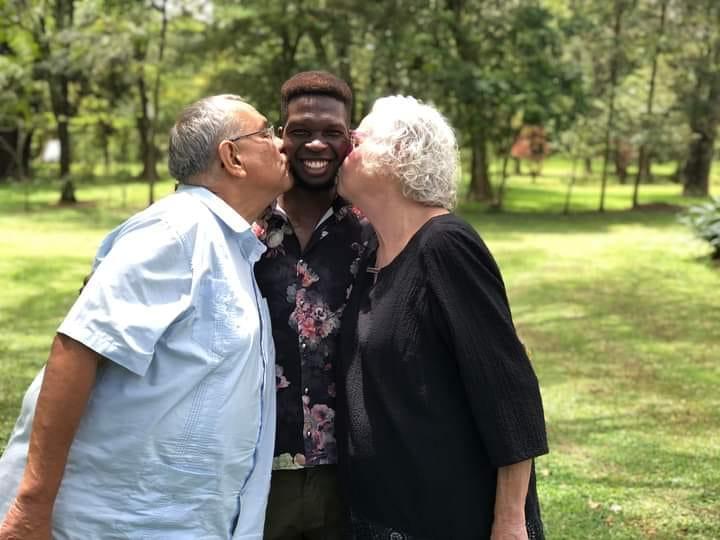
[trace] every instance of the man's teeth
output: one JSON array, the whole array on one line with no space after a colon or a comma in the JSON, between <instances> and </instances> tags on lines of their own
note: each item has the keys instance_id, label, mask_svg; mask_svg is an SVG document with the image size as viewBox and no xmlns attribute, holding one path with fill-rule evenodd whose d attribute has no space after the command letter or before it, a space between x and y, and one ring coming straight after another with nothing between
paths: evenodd
<instances>
[{"instance_id":1,"label":"man's teeth","mask_svg":"<svg viewBox=\"0 0 720 540\"><path fill-rule=\"evenodd\" d=\"M328 162L325 160L306 160L305 162L304 160L304 165L309 169L321 169L327 166Z\"/></svg>"}]
</instances>

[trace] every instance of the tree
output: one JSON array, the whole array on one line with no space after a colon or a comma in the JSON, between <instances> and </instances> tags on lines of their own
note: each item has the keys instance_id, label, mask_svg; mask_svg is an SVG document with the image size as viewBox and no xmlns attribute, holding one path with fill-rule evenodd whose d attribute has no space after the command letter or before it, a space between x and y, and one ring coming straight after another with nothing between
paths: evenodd
<instances>
[{"instance_id":1,"label":"tree","mask_svg":"<svg viewBox=\"0 0 720 540\"><path fill-rule=\"evenodd\" d=\"M11 176L24 180L30 172L30 163L32 140L37 123L37 113L42 97L42 93L36 82L32 80L31 70L22 53L17 50L23 48L22 36L5 28L0 28L0 182ZM15 47L10 43L16 41Z\"/></svg>"},{"instance_id":2,"label":"tree","mask_svg":"<svg viewBox=\"0 0 720 540\"><path fill-rule=\"evenodd\" d=\"M666 25L668 4L670 0L658 0L656 8L658 12L658 21L656 29L651 26L650 35L652 36L651 51L651 71L648 83L648 91L645 111L648 123L652 123L653 115L653 108L655 101L656 84L658 69L658 63L661 52L661 44L664 39ZM643 138L638 151L637 170L634 183L632 203L633 208L638 208L638 203L639 185L643 180L647 180L651 175L651 152L647 142L647 138Z\"/></svg>"},{"instance_id":3,"label":"tree","mask_svg":"<svg viewBox=\"0 0 720 540\"><path fill-rule=\"evenodd\" d=\"M489 166L491 148L503 158L503 178L507 178L507 161L519 128L523 123L541 125L550 133L563 129L577 113L584 98L579 71L565 57L562 50L562 32L553 13L536 2L526 1L496 2L488 1L448 0L445 4L446 9L434 26L440 37L435 47L424 56L439 66L438 75L431 80L434 84L433 93L451 113L455 126L463 133L471 151L471 174L468 197L479 200L493 200L496 206L502 206L501 194L495 198L490 183ZM451 49L442 46L444 36L450 37Z\"/></svg>"},{"instance_id":4,"label":"tree","mask_svg":"<svg viewBox=\"0 0 720 540\"><path fill-rule=\"evenodd\" d=\"M600 212L604 211L608 169L615 118L615 100L622 67L624 49L622 47L623 22L627 14L634 6L634 2L626 0L612 0L612 44L609 63L609 74L607 98L607 119L605 129L603 163L601 179L601 191L599 207Z\"/></svg>"},{"instance_id":5,"label":"tree","mask_svg":"<svg viewBox=\"0 0 720 540\"><path fill-rule=\"evenodd\" d=\"M75 24L75 0L54 0L45 2L26 0L9 0L3 9L3 14L16 30L24 32L31 41L34 54L32 61L34 79L44 81L47 85L52 112L55 120L57 136L60 143L60 166L59 175L64 181L61 191L60 201L66 203L76 203L74 184L70 176L72 160L70 121L75 114L81 94L75 86L83 83L83 73L76 62L72 49L77 34Z\"/></svg>"},{"instance_id":6,"label":"tree","mask_svg":"<svg viewBox=\"0 0 720 540\"><path fill-rule=\"evenodd\" d=\"M720 4L714 0L698 0L694 2L681 2L678 7L680 15L680 30L686 40L673 59L678 70L681 66L689 66L689 78L686 70L679 73L677 89L680 104L686 114L691 133L684 165L681 172L684 185L683 193L687 196L707 196L709 192L709 181L720 115Z\"/></svg>"}]
</instances>

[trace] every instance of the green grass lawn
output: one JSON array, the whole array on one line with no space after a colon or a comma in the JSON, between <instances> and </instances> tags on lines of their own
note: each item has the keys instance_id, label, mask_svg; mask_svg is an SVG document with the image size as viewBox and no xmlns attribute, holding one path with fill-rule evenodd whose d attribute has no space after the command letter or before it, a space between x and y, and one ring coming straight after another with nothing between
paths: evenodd
<instances>
[{"instance_id":1,"label":"green grass lawn","mask_svg":"<svg viewBox=\"0 0 720 540\"><path fill-rule=\"evenodd\" d=\"M610 185L606 214L587 212L597 206L597 185L580 184L576 189L572 214L561 216L565 179L545 175L534 184L526 177L511 177L505 213L488 213L481 205L464 204L459 211L478 229L494 253L504 273L516 323L531 354L543 391L551 453L537 461L539 492L549 539L720 539L720 276L720 268L707 260L708 248L691 237L672 212L651 211L629 212L630 192L626 186ZM82 187L77 192L84 205L76 208L60 208L52 204L57 197L55 187L35 186L29 199L31 212L23 211L24 191L16 186L0 188L0 337L0 447L5 444L25 388L46 358L51 336L74 299L101 237L126 216L143 207L148 188L139 184L115 185ZM641 202L682 203L677 184L643 185ZM156 190L161 195L172 191L171 183L163 181Z\"/></svg>"}]
</instances>

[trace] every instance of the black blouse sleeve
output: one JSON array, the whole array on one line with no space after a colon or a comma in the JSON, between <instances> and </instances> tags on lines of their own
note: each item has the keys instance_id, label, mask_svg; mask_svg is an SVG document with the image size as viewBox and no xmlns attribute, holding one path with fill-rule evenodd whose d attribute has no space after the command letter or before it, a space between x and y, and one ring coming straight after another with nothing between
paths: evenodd
<instances>
[{"instance_id":1,"label":"black blouse sleeve","mask_svg":"<svg viewBox=\"0 0 720 540\"><path fill-rule=\"evenodd\" d=\"M499 270L488 249L473 229L463 223L445 226L429 239L423 249L429 286L435 306L433 310L439 328L444 328L454 354L473 414L491 462L496 468L548 453L543 410L537 379L524 347L518 337L513 324L505 290Z\"/></svg>"}]
</instances>

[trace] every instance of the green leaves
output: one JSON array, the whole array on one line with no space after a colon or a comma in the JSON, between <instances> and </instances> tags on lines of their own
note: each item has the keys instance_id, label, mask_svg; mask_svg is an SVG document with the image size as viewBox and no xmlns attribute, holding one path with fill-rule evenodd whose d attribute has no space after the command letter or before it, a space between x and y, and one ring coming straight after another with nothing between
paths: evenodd
<instances>
[{"instance_id":1,"label":"green leaves","mask_svg":"<svg viewBox=\"0 0 720 540\"><path fill-rule=\"evenodd\" d=\"M711 256L715 259L720 258L720 197L715 197L710 201L702 204L691 206L684 214L680 216L680 221L690 227L697 237L708 242L713 247L713 252Z\"/></svg>"}]
</instances>

